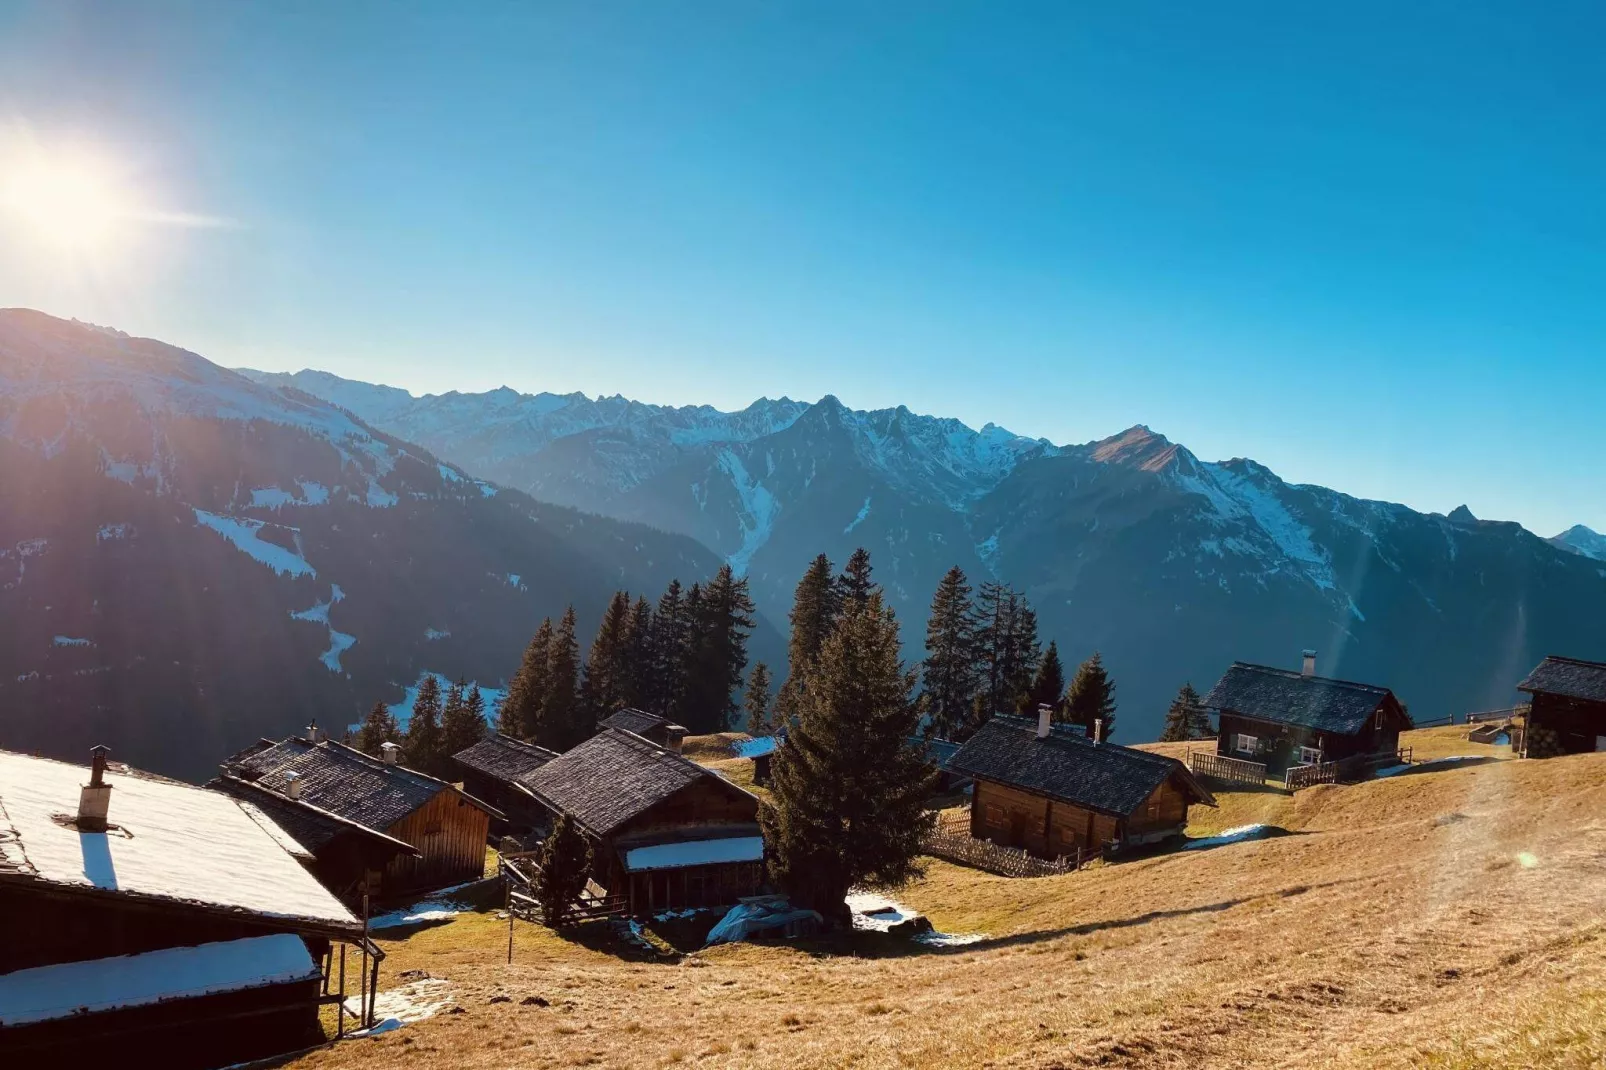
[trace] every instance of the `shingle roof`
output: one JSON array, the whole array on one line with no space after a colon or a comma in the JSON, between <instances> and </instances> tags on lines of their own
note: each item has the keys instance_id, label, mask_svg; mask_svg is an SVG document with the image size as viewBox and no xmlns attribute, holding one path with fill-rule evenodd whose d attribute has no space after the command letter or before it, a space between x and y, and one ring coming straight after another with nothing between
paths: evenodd
<instances>
[{"instance_id":1,"label":"shingle roof","mask_svg":"<svg viewBox=\"0 0 1606 1070\"><path fill-rule=\"evenodd\" d=\"M416 847L352 819L337 815L304 800L291 800L263 786L228 775L213 778L207 786L249 803L264 813L299 844L314 854L341 836L353 835L389 846L399 852L416 855L420 853Z\"/></svg>"},{"instance_id":2,"label":"shingle roof","mask_svg":"<svg viewBox=\"0 0 1606 1070\"><path fill-rule=\"evenodd\" d=\"M682 727L661 716L633 708L623 708L599 722L599 728L619 728L642 736L658 728L678 729L684 731Z\"/></svg>"},{"instance_id":3,"label":"shingle roof","mask_svg":"<svg viewBox=\"0 0 1606 1070\"><path fill-rule=\"evenodd\" d=\"M1350 736L1362 730L1376 710L1393 696L1387 688L1315 676L1305 676L1298 672L1239 662L1234 664L1201 701L1203 708L1231 712L1262 721L1293 725Z\"/></svg>"},{"instance_id":4,"label":"shingle roof","mask_svg":"<svg viewBox=\"0 0 1606 1070\"><path fill-rule=\"evenodd\" d=\"M513 781L527 775L559 756L556 752L497 732L454 755L454 759L464 767L501 780Z\"/></svg>"},{"instance_id":5,"label":"shingle roof","mask_svg":"<svg viewBox=\"0 0 1606 1070\"><path fill-rule=\"evenodd\" d=\"M1526 692L1543 692L1593 702L1606 702L1606 663L1594 662L1557 656L1547 656L1518 686L1518 690Z\"/></svg>"},{"instance_id":6,"label":"shingle roof","mask_svg":"<svg viewBox=\"0 0 1606 1070\"><path fill-rule=\"evenodd\" d=\"M940 769L945 770L950 769L952 761L961 748L961 744L938 738L927 738L911 737L910 744L918 748L924 748L934 764Z\"/></svg>"},{"instance_id":7,"label":"shingle roof","mask_svg":"<svg viewBox=\"0 0 1606 1070\"><path fill-rule=\"evenodd\" d=\"M1122 817L1132 815L1164 781L1176 775L1200 801L1214 806L1214 799L1177 759L1107 743L1094 743L1083 735L1053 730L1047 738L1037 739L1035 720L997 714L961 747L949 766L954 771L1009 785L1103 813Z\"/></svg>"},{"instance_id":8,"label":"shingle roof","mask_svg":"<svg viewBox=\"0 0 1606 1070\"><path fill-rule=\"evenodd\" d=\"M735 793L748 794L704 767L628 731L611 726L523 778L521 782L550 808L568 814L596 836L607 836L628 821L680 791L706 778Z\"/></svg>"},{"instance_id":9,"label":"shingle roof","mask_svg":"<svg viewBox=\"0 0 1606 1070\"><path fill-rule=\"evenodd\" d=\"M224 766L225 773L256 784L280 795L287 795L288 774L294 773L299 777L301 799L331 813L383 832L444 791L457 791L451 784L402 766L388 764L347 746L327 740L314 744L297 736L248 755L243 759ZM486 803L463 796L495 817L501 814Z\"/></svg>"}]
</instances>

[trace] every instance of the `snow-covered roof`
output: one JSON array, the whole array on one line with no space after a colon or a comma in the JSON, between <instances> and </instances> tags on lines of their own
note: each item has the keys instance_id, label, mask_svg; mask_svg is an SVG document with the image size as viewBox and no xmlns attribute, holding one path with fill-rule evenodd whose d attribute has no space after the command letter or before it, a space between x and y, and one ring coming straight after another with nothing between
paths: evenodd
<instances>
[{"instance_id":1,"label":"snow-covered roof","mask_svg":"<svg viewBox=\"0 0 1606 1070\"><path fill-rule=\"evenodd\" d=\"M738 758L754 759L775 753L782 741L782 737L776 736L761 736L750 739L738 741L731 744L731 751Z\"/></svg>"},{"instance_id":2,"label":"snow-covered roof","mask_svg":"<svg viewBox=\"0 0 1606 1070\"><path fill-rule=\"evenodd\" d=\"M322 976L301 938L288 932L264 936L25 969L0 975L0 1028L106 1011L316 979Z\"/></svg>"},{"instance_id":3,"label":"snow-covered roof","mask_svg":"<svg viewBox=\"0 0 1606 1070\"><path fill-rule=\"evenodd\" d=\"M681 868L714 864L761 861L763 857L763 839L759 836L748 836L678 842L635 848L625 852L625 869L630 872Z\"/></svg>"},{"instance_id":4,"label":"snow-covered roof","mask_svg":"<svg viewBox=\"0 0 1606 1070\"><path fill-rule=\"evenodd\" d=\"M227 795L174 781L108 769L105 782L112 786L107 832L79 832L71 823L91 770L74 764L0 751L0 882L42 884L183 903L209 909L304 921L323 929L359 930L358 920L300 864L277 835L269 831L270 819Z\"/></svg>"}]
</instances>

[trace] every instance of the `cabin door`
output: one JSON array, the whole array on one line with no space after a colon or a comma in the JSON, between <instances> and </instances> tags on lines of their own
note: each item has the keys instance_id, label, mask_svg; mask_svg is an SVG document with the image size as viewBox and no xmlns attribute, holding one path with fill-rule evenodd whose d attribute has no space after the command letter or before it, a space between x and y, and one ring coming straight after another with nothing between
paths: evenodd
<instances>
[{"instance_id":1,"label":"cabin door","mask_svg":"<svg viewBox=\"0 0 1606 1070\"><path fill-rule=\"evenodd\" d=\"M1010 818L1010 846L1024 847L1026 828L1026 814L1018 812L1012 812Z\"/></svg>"}]
</instances>

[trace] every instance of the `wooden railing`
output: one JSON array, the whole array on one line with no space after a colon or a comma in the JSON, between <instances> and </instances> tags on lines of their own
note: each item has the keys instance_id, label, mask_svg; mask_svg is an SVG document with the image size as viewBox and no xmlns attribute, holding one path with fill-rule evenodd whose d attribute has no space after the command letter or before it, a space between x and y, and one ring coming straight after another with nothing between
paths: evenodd
<instances>
[{"instance_id":1,"label":"wooden railing","mask_svg":"<svg viewBox=\"0 0 1606 1070\"><path fill-rule=\"evenodd\" d=\"M1340 762L1327 762L1292 766L1285 771L1284 780L1286 789L1291 792L1317 784L1334 783L1338 780Z\"/></svg>"},{"instance_id":2,"label":"wooden railing","mask_svg":"<svg viewBox=\"0 0 1606 1070\"><path fill-rule=\"evenodd\" d=\"M1465 724L1477 724L1491 722L1502 722L1515 720L1527 714L1530 709L1526 705L1507 709L1470 713L1466 715Z\"/></svg>"},{"instance_id":3,"label":"wooden railing","mask_svg":"<svg viewBox=\"0 0 1606 1070\"><path fill-rule=\"evenodd\" d=\"M963 834L934 829L926 838L922 850L933 856L1002 876L1018 878L1051 876L1074 872L1097 856L1097 852L1084 852L1079 849L1075 854L1048 860L1038 858L1021 849L1009 848Z\"/></svg>"},{"instance_id":4,"label":"wooden railing","mask_svg":"<svg viewBox=\"0 0 1606 1070\"><path fill-rule=\"evenodd\" d=\"M507 884L507 910L512 915L545 924L544 914L535 892L535 879L541 868L532 853L513 856L498 856L498 870ZM622 917L628 913L628 898L622 894L611 894L588 885L569 908L567 919L570 923Z\"/></svg>"},{"instance_id":5,"label":"wooden railing","mask_svg":"<svg viewBox=\"0 0 1606 1070\"><path fill-rule=\"evenodd\" d=\"M1189 767L1195 774L1223 781L1253 784L1258 786L1265 785L1267 768L1265 764L1225 757L1214 753L1189 751L1187 756Z\"/></svg>"}]
</instances>

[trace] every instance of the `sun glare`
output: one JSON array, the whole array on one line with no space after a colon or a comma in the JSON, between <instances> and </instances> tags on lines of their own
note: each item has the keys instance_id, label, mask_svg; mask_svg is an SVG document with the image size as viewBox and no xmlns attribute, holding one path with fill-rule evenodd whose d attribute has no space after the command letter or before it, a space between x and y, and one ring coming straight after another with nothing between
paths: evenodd
<instances>
[{"instance_id":1,"label":"sun glare","mask_svg":"<svg viewBox=\"0 0 1606 1070\"><path fill-rule=\"evenodd\" d=\"M83 152L51 151L31 146L13 149L0 158L0 213L6 222L25 231L38 242L72 253L90 255L107 251L121 229L137 217L132 191L121 185L114 170L103 161Z\"/></svg>"}]
</instances>

